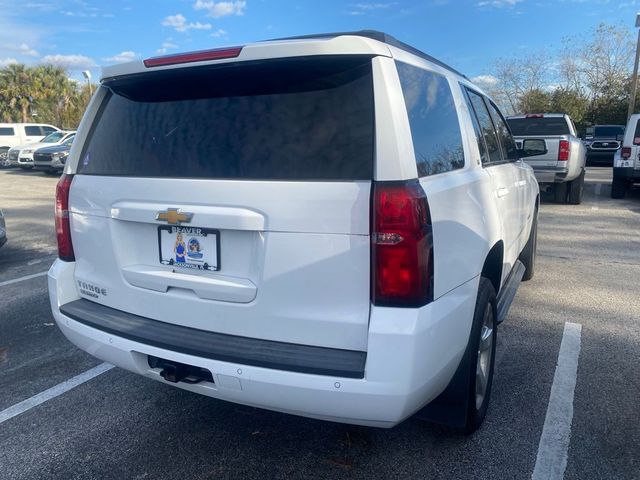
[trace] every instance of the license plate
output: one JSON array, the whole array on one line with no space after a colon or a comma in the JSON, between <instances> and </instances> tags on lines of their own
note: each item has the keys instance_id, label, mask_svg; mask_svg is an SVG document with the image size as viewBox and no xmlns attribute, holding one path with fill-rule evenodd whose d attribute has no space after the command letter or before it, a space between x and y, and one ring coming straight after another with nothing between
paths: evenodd
<instances>
[{"instance_id":1,"label":"license plate","mask_svg":"<svg viewBox=\"0 0 640 480\"><path fill-rule=\"evenodd\" d=\"M220 270L220 235L218 230L195 227L167 226L159 226L158 231L159 251L160 263L166 265L189 269L216 271Z\"/></svg>"}]
</instances>

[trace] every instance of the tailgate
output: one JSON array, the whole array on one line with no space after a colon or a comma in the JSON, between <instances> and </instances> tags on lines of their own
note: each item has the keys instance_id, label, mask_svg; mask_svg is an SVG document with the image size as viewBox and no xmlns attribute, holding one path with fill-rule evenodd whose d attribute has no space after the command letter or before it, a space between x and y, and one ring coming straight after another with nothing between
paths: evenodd
<instances>
[{"instance_id":1,"label":"tailgate","mask_svg":"<svg viewBox=\"0 0 640 480\"><path fill-rule=\"evenodd\" d=\"M370 58L346 57L339 59L277 60L221 69L179 69L112 82L82 153L70 195L71 227L76 260L76 285L81 296L110 307L168 323L231 335L352 350L366 350L370 304L370 271L369 209L373 163L373 89Z\"/></svg>"},{"instance_id":2,"label":"tailgate","mask_svg":"<svg viewBox=\"0 0 640 480\"><path fill-rule=\"evenodd\" d=\"M534 138L544 140L547 151L547 154L527 157L525 161L533 167L553 167L557 166L558 162L559 142L565 137L516 137L515 139L518 148L522 148L523 141L527 138Z\"/></svg>"}]
</instances>

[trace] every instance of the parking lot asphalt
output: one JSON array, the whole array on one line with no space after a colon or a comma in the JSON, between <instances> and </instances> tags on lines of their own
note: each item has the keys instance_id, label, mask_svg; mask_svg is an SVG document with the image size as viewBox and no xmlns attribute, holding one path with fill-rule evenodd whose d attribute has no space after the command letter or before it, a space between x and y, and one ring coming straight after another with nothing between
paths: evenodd
<instances>
[{"instance_id":1,"label":"parking lot asphalt","mask_svg":"<svg viewBox=\"0 0 640 480\"><path fill-rule=\"evenodd\" d=\"M236 405L192 394L115 368L0 424L0 478L21 479L60 478L164 479L247 478L395 478L476 479L532 478L565 323L580 323L582 331L565 479L640 479L640 205L640 190L633 191L624 201L609 198L611 169L593 167L588 171L584 203L578 206L553 204L545 195L540 209L537 269L534 279L521 285L506 321L500 327L492 400L484 426L470 438L446 428L411 419L390 430L386 430L329 423ZM102 363L71 345L56 328L49 309L45 275L7 284L10 280L46 271L55 254L52 213L56 179L36 173L0 169L0 206L5 212L10 242L0 249L0 412Z\"/></svg>"}]
</instances>

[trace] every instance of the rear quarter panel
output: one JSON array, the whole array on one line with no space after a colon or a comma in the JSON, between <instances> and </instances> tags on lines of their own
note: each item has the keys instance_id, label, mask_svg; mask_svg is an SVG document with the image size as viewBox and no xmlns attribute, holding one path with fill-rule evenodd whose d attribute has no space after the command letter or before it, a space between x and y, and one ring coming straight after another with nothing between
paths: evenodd
<instances>
[{"instance_id":1,"label":"rear quarter panel","mask_svg":"<svg viewBox=\"0 0 640 480\"><path fill-rule=\"evenodd\" d=\"M503 237L488 174L480 167L480 158L473 128L457 77L447 70L391 46L394 59L444 76L449 83L457 110L465 158L465 168L453 171L419 178L429 203L433 228L434 286L434 298L438 298L480 274L487 254L493 244ZM394 153L394 158L382 158L378 152L377 165L387 161L396 167L378 168L378 172L384 172L385 177L375 179L398 180L417 177L415 154L411 140L411 131L398 74L393 60L384 58L378 60L384 64L388 100L387 105L396 111L391 115L385 115L384 123L377 118L377 137L381 129L392 130L386 122L393 121L394 141L399 144L394 148L387 147L387 151Z\"/></svg>"}]
</instances>

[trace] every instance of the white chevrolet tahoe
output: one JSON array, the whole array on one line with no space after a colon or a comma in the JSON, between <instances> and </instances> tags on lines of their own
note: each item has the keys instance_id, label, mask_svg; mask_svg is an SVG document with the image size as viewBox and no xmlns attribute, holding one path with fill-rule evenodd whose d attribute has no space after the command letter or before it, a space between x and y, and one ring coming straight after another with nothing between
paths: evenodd
<instances>
[{"instance_id":1,"label":"white chevrolet tahoe","mask_svg":"<svg viewBox=\"0 0 640 480\"><path fill-rule=\"evenodd\" d=\"M384 34L368 31L286 39L149 59L104 69L101 85L84 115L56 193L56 222L59 256L48 273L51 306L58 326L72 343L103 360L147 377L219 399L326 420L391 428L413 414L473 431L482 423L490 396L498 323L504 319L520 281L533 276L539 191L531 168L521 160L505 121L493 102L465 77L440 62ZM540 154L544 143L532 138L523 150Z\"/></svg>"},{"instance_id":2,"label":"white chevrolet tahoe","mask_svg":"<svg viewBox=\"0 0 640 480\"><path fill-rule=\"evenodd\" d=\"M544 113L546 114L530 114L506 117L518 148L526 138L544 139L547 153L542 155L531 156L525 161L531 166L540 185L551 190L557 203L581 204L583 196L586 161L586 148L577 134L576 128L570 117L565 114Z\"/></svg>"}]
</instances>

